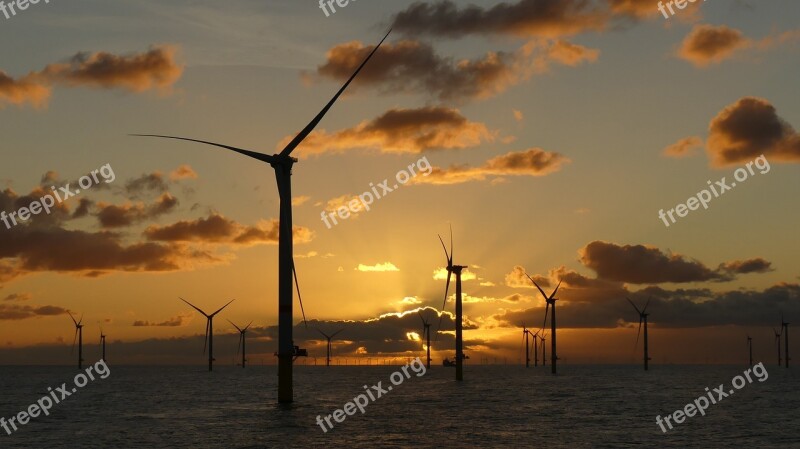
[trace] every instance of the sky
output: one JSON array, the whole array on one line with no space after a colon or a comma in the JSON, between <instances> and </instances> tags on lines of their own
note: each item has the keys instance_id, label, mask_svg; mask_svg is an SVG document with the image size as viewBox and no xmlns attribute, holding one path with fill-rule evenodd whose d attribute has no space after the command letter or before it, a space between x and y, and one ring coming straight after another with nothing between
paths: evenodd
<instances>
[{"instance_id":1,"label":"sky","mask_svg":"<svg viewBox=\"0 0 800 449\"><path fill-rule=\"evenodd\" d=\"M333 343L335 356L356 360L419 356L423 351L421 314L434 322L434 360L454 356L454 283L444 304L446 258L437 234L448 242L451 226L456 264L468 266L463 280L466 352L474 362L520 363L523 324L537 331L544 321L544 300L527 273L549 294L558 284L558 350L562 363L638 363L638 315L625 298L649 309L650 352L654 363L746 363L746 335L753 337L756 359L777 363L774 329L800 315L796 193L800 158L800 92L795 88L800 57L800 4L793 1L713 0L661 12L652 0L526 0L459 2L353 1L334 12L311 1L142 1L41 2L0 18L0 143L0 208L7 220L0 222L0 364L69 364L75 329L68 313L83 319L86 360L97 358L100 329L107 335L110 361L135 364L201 364L205 319L178 297L210 312L235 299L214 321L217 363L234 363L240 327L252 322L247 338L251 360L272 365L277 344L277 274L278 198L272 168L239 155L193 143L129 136L133 134L164 134L206 140L270 154L279 152L322 108L391 27L390 36L312 134L293 152L294 251L306 323L295 299L295 343L322 358L326 348L318 333L344 329ZM59 193L67 197L29 217L20 209ZM368 191L374 198L366 211L360 202Z\"/></svg>"}]
</instances>

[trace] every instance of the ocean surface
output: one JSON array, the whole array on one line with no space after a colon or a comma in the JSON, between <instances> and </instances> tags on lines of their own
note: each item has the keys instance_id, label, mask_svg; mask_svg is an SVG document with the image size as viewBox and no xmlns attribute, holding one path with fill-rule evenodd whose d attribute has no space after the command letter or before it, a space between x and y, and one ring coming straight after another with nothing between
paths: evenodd
<instances>
[{"instance_id":1,"label":"ocean surface","mask_svg":"<svg viewBox=\"0 0 800 449\"><path fill-rule=\"evenodd\" d=\"M454 369L434 366L419 378L410 370L411 377L366 406L364 415L357 411L326 433L316 422L317 415L327 416L364 391L363 385L392 385L389 378L400 366L296 366L295 371L295 402L288 406L277 406L277 368L269 366L235 367L218 365L211 374L201 366L164 367L110 366L110 376L96 379L51 408L49 416L39 416L9 435L0 427L0 448L129 448L416 447L543 447L664 447L743 448L800 447L800 377L797 370L767 365L768 378L762 382L756 380L706 410L706 416L696 415L664 434L656 423L656 415L666 416L721 384L730 391L733 377L743 373L745 366L654 366L647 374L638 366L559 366L560 374L552 377L548 368L513 365L465 366L465 381L456 383ZM77 368L64 367L0 367L0 415L7 420L66 382L70 391Z\"/></svg>"}]
</instances>

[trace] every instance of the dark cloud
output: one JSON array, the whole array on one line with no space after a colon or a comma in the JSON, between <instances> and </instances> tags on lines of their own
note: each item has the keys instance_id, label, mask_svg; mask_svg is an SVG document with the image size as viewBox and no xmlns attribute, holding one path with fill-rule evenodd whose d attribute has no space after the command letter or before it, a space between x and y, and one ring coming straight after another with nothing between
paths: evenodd
<instances>
[{"instance_id":1,"label":"dark cloud","mask_svg":"<svg viewBox=\"0 0 800 449\"><path fill-rule=\"evenodd\" d=\"M558 37L576 34L587 31L599 31L605 28L610 16L607 8L602 7L596 2L585 0L520 0L514 3L503 2L488 8L471 5L460 7L453 1L446 0L434 2L416 2L393 17L392 28L407 35L418 36L422 35L438 37L458 38L468 35L511 35L523 37Z\"/></svg>"},{"instance_id":2,"label":"dark cloud","mask_svg":"<svg viewBox=\"0 0 800 449\"><path fill-rule=\"evenodd\" d=\"M152 322L145 320L138 320L133 322L132 326L137 327L177 327L182 326L187 323L191 321L191 315L179 315L162 322Z\"/></svg>"},{"instance_id":3,"label":"dark cloud","mask_svg":"<svg viewBox=\"0 0 800 449\"><path fill-rule=\"evenodd\" d=\"M437 184L441 185L454 184L476 181L483 181L490 178L497 181L506 176L545 176L560 170L564 164L571 162L567 157L555 152L549 152L539 148L533 148L518 152L510 152L491 159L479 167L471 167L467 165L456 165L446 168L434 167L429 175L413 177L409 184Z\"/></svg>"},{"instance_id":4,"label":"dark cloud","mask_svg":"<svg viewBox=\"0 0 800 449\"><path fill-rule=\"evenodd\" d=\"M593 241L579 251L583 265L595 271L600 279L636 284L700 282L707 281L727 281L733 279L726 274L709 268L700 262L688 259L681 255L668 255L655 247L640 245L621 245L600 241Z\"/></svg>"},{"instance_id":5,"label":"dark cloud","mask_svg":"<svg viewBox=\"0 0 800 449\"><path fill-rule=\"evenodd\" d=\"M742 260L738 260L724 263L720 267L720 269L726 271L737 274L762 273L773 271L770 262L762 258L752 258L754 259Z\"/></svg>"},{"instance_id":6,"label":"dark cloud","mask_svg":"<svg viewBox=\"0 0 800 449\"><path fill-rule=\"evenodd\" d=\"M255 226L245 226L212 212L207 218L201 218L191 221L181 221L165 226L149 226L144 232L145 237L150 241L173 242L196 242L223 243L247 245L260 244L277 244L279 234L279 220L264 221ZM313 232L304 227L294 226L294 243L302 243L309 242L313 237Z\"/></svg>"},{"instance_id":7,"label":"dark cloud","mask_svg":"<svg viewBox=\"0 0 800 449\"><path fill-rule=\"evenodd\" d=\"M117 205L98 203L95 215L104 229L113 228L126 227L145 220L150 220L174 211L178 204L178 199L168 193L163 193L156 202L148 206L141 203Z\"/></svg>"},{"instance_id":8,"label":"dark cloud","mask_svg":"<svg viewBox=\"0 0 800 449\"><path fill-rule=\"evenodd\" d=\"M4 299L3 297L3 301L11 301L18 302L30 300L32 296L28 293L14 293L7 295Z\"/></svg>"},{"instance_id":9,"label":"dark cloud","mask_svg":"<svg viewBox=\"0 0 800 449\"><path fill-rule=\"evenodd\" d=\"M678 56L698 66L703 67L715 63L721 62L735 54L737 50L748 48L752 43L740 31L723 25L719 26L707 25L696 25L684 40L678 52Z\"/></svg>"},{"instance_id":10,"label":"dark cloud","mask_svg":"<svg viewBox=\"0 0 800 449\"><path fill-rule=\"evenodd\" d=\"M125 189L129 195L135 196L146 193L155 193L160 194L168 190L168 184L163 175L159 172L154 172L152 173L144 174L137 178L132 179L125 183Z\"/></svg>"},{"instance_id":11,"label":"dark cloud","mask_svg":"<svg viewBox=\"0 0 800 449\"><path fill-rule=\"evenodd\" d=\"M778 116L775 107L766 100L752 97L745 97L724 109L711 121L707 149L713 165L723 166L750 161L763 154L769 161L800 162L800 136L791 125Z\"/></svg>"},{"instance_id":12,"label":"dark cloud","mask_svg":"<svg viewBox=\"0 0 800 449\"><path fill-rule=\"evenodd\" d=\"M68 313L66 309L60 307L47 305L48 306L35 306L12 304L0 304L0 320L21 320L45 316L51 316L64 314Z\"/></svg>"},{"instance_id":13,"label":"dark cloud","mask_svg":"<svg viewBox=\"0 0 800 449\"><path fill-rule=\"evenodd\" d=\"M411 40L406 40L393 44L384 44L359 76L359 85L376 86L383 93L426 93L441 100L454 101L488 98L503 92L510 87L528 79L535 74L548 71L552 63L570 66L596 61L599 52L582 46L561 41L537 41L528 43L515 52L491 52L478 59L456 60L438 55L430 44ZM364 45L359 42L350 42L335 46L328 52L326 63L318 67L316 77L333 79L339 81L346 80L373 49L374 45ZM313 76L305 74L306 79L313 80Z\"/></svg>"}]
</instances>

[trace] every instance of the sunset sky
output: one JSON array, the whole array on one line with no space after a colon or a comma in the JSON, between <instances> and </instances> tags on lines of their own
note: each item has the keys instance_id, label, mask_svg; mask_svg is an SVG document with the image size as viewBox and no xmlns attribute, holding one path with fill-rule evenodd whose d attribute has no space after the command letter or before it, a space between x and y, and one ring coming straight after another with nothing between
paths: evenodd
<instances>
[{"instance_id":1,"label":"sunset sky","mask_svg":"<svg viewBox=\"0 0 800 449\"><path fill-rule=\"evenodd\" d=\"M695 3L666 20L652 0L525 0L457 2L357 1L327 17L315 1L158 1L118 2L91 0L35 4L7 19L0 14L0 147L0 211L10 214L66 183L74 190L80 177L105 166L109 176L52 209L14 227L0 223L0 364L70 364L74 328L66 311L83 317L86 359L96 359L100 325L109 338L109 359L124 363L200 363L205 319L177 298L181 296L209 312L236 298L215 321L217 363L232 363L238 337L227 318L241 325L254 321L248 345L254 359L276 363L278 196L272 168L242 156L187 142L129 137L134 133L168 134L213 141L270 154L277 152L314 117L391 26L393 33L312 135L297 149L293 180L296 265L309 329L305 329L297 300L295 342L320 358L326 348L313 327L332 332L345 327L333 349L343 357L417 356L422 354L420 309L434 319L443 302L445 257L436 234L447 239L452 224L456 264L470 265L464 281L465 341L471 360L520 360L521 323L541 328L545 301L524 275L526 271L549 292L562 280L558 295L559 355L565 363L633 363L638 318L625 296L643 305L650 298L650 350L654 363L745 363L747 334L751 335L758 360L777 362L772 327L800 320L800 241L797 237L800 146L800 89L800 3L793 0L718 0ZM424 157L432 169L371 204L371 208L328 228L320 217L380 183ZM738 185L667 227L659 216L723 178ZM762 155L769 164L736 183L733 172ZM435 360L454 355L452 331L434 344ZM453 331L449 317L441 330Z\"/></svg>"}]
</instances>

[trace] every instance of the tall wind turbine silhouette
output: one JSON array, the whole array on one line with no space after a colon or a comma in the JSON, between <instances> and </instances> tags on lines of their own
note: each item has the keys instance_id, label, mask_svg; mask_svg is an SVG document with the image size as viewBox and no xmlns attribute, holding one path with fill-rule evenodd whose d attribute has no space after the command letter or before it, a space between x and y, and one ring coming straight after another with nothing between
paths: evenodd
<instances>
[{"instance_id":1,"label":"tall wind turbine silhouette","mask_svg":"<svg viewBox=\"0 0 800 449\"><path fill-rule=\"evenodd\" d=\"M78 368L82 370L82 360L83 362L82 353L82 327L83 329L82 320L83 316L81 316L80 320L76 321L70 312L68 312L75 326L76 330L72 348L71 353L74 353L75 344L77 338L78 346Z\"/></svg>"},{"instance_id":2,"label":"tall wind turbine silhouette","mask_svg":"<svg viewBox=\"0 0 800 449\"><path fill-rule=\"evenodd\" d=\"M773 330L775 337L775 342L777 347L778 359L778 366L780 367L782 363L781 352L781 337L782 333L778 331L773 328Z\"/></svg>"},{"instance_id":3,"label":"tall wind turbine silhouette","mask_svg":"<svg viewBox=\"0 0 800 449\"><path fill-rule=\"evenodd\" d=\"M204 341L204 354L207 346L208 350L208 367L209 371L212 371L214 358L213 357L213 318L236 299L232 300L216 311L211 314L207 314L202 310L182 298L178 298L189 305L207 318L206 333Z\"/></svg>"},{"instance_id":4,"label":"tall wind turbine silhouette","mask_svg":"<svg viewBox=\"0 0 800 449\"><path fill-rule=\"evenodd\" d=\"M534 333L532 333L533 340L534 358L534 366L538 368L538 347L537 338L540 338L539 333L540 335L541 330L538 330Z\"/></svg>"},{"instance_id":5,"label":"tall wind turbine silhouette","mask_svg":"<svg viewBox=\"0 0 800 449\"><path fill-rule=\"evenodd\" d=\"M789 366L789 362L790 358L789 353L789 344L788 327L790 323L785 322L784 318L782 315L781 320L782 331L784 338L785 345L784 348L784 357L785 367L788 368Z\"/></svg>"},{"instance_id":6,"label":"tall wind turbine silhouette","mask_svg":"<svg viewBox=\"0 0 800 449\"><path fill-rule=\"evenodd\" d=\"M334 337L339 333L343 331L344 329L339 330L330 335L328 335L319 329L317 329L319 333L323 335L327 339L326 354L326 366L330 366L331 359L332 353L332 345L331 341L333 337Z\"/></svg>"},{"instance_id":7,"label":"tall wind turbine silhouette","mask_svg":"<svg viewBox=\"0 0 800 449\"><path fill-rule=\"evenodd\" d=\"M293 258L292 221L291 174L293 165L299 161L290 155L315 128L338 99L375 53L391 32L391 28L384 37L369 54L353 74L321 111L317 115L279 154L269 155L212 142L181 137L149 134L140 134L135 136L175 139L206 144L226 149L269 164L275 171L280 203L279 246L279 295L279 335L278 342L279 350L277 354L279 363L278 374L278 402L283 403L293 402L293 374L292 369L295 352L293 337L293 294L292 277L297 285L297 277Z\"/></svg>"},{"instance_id":8,"label":"tall wind turbine silhouette","mask_svg":"<svg viewBox=\"0 0 800 449\"><path fill-rule=\"evenodd\" d=\"M252 325L252 320L248 325L243 328L240 328L235 324L232 321L228 320L237 330L240 334L239 343L237 347L237 356L240 349L242 354L242 359L241 364L242 368L245 368L247 359L246 358L246 337L245 335L248 329Z\"/></svg>"},{"instance_id":9,"label":"tall wind turbine silhouette","mask_svg":"<svg viewBox=\"0 0 800 449\"><path fill-rule=\"evenodd\" d=\"M538 284L526 273L526 275L538 289L546 301L546 307L544 320L542 330L546 327L548 309L549 309L552 304L551 315L551 371L553 375L557 374L557 360L558 360L556 348L556 300L555 296L560 286L562 281L560 280L557 286L551 295L548 297Z\"/></svg>"},{"instance_id":10,"label":"tall wind turbine silhouette","mask_svg":"<svg viewBox=\"0 0 800 449\"><path fill-rule=\"evenodd\" d=\"M463 381L463 328L462 317L463 313L462 306L462 287L461 280L462 270L469 266L453 265L453 250L452 225L450 228L450 250L449 254L441 236L438 236L444 250L447 261L447 280L444 300L439 322L439 328L441 328L443 313L445 309L449 290L449 286L452 274L455 273L456 277L455 333L456 359L456 381Z\"/></svg>"},{"instance_id":11,"label":"tall wind turbine silhouette","mask_svg":"<svg viewBox=\"0 0 800 449\"><path fill-rule=\"evenodd\" d=\"M749 352L749 364L748 366L752 367L753 365L752 346L752 339L748 334L747 336L747 340Z\"/></svg>"},{"instance_id":12,"label":"tall wind turbine silhouette","mask_svg":"<svg viewBox=\"0 0 800 449\"><path fill-rule=\"evenodd\" d=\"M428 320L425 319L419 310L418 313L422 321L423 325L423 339L427 340L426 346L427 352L427 356L426 369L430 369L431 358L430 353L430 329L431 325Z\"/></svg>"},{"instance_id":13,"label":"tall wind turbine silhouette","mask_svg":"<svg viewBox=\"0 0 800 449\"><path fill-rule=\"evenodd\" d=\"M648 318L649 314L646 311L649 305L650 301L649 299L644 307L641 311L629 298L625 297L628 301L636 310L639 315L639 329L637 334L637 338L635 348L637 347L642 328L642 324L644 323L644 369L646 372L649 368L649 360L651 360L649 356L648 337Z\"/></svg>"}]
</instances>

